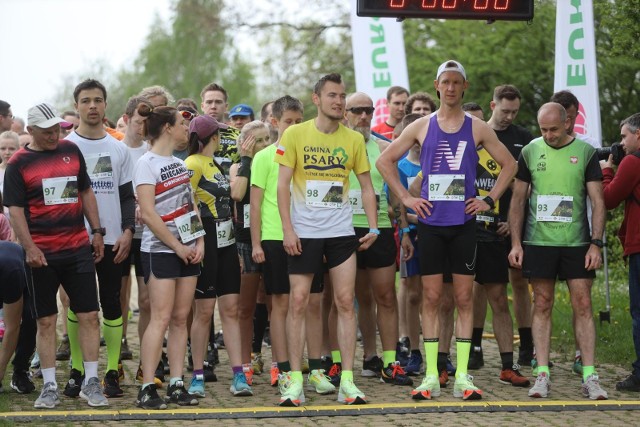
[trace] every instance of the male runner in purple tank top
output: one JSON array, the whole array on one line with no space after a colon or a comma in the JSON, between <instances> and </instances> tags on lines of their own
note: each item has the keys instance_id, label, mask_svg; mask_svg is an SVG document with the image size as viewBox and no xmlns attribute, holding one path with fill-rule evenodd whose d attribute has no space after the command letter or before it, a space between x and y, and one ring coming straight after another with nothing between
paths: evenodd
<instances>
[{"instance_id":1,"label":"male runner in purple tank top","mask_svg":"<svg viewBox=\"0 0 640 427\"><path fill-rule=\"evenodd\" d=\"M464 91L468 86L465 70L457 61L449 60L439 66L434 86L441 104L437 111L410 124L378 159L376 166L394 193L399 196L405 206L416 211L419 217L418 236L423 292L422 325L427 371L422 384L412 392L412 398L420 400L440 396L437 365L438 337L438 309L443 291L443 275L445 266L449 266L453 274L453 287L458 315L456 327L457 369L453 395L464 400L480 399L483 395L466 372L471 343L473 316L472 289L475 270L475 214L494 208L494 203L507 188L516 172L516 162L491 128L484 122L464 112L461 107ZM420 198L413 198L400 183L395 163L416 143L421 145L421 168L424 179ZM493 189L485 199L476 199L474 184L478 159L476 148L482 145L501 167L501 172Z\"/></svg>"}]
</instances>

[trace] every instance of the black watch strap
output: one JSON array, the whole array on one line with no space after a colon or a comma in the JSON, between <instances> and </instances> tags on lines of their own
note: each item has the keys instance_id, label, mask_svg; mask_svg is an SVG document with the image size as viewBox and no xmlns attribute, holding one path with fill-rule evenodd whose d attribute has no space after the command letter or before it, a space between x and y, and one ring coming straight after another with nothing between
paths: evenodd
<instances>
[{"instance_id":1,"label":"black watch strap","mask_svg":"<svg viewBox=\"0 0 640 427\"><path fill-rule=\"evenodd\" d=\"M482 200L489 205L489 206L492 211L495 207L495 201L489 196L485 196Z\"/></svg>"},{"instance_id":2,"label":"black watch strap","mask_svg":"<svg viewBox=\"0 0 640 427\"><path fill-rule=\"evenodd\" d=\"M103 236L107 235L106 234L106 229L103 227L99 227L101 228L93 228L91 231L92 234L100 234Z\"/></svg>"},{"instance_id":3,"label":"black watch strap","mask_svg":"<svg viewBox=\"0 0 640 427\"><path fill-rule=\"evenodd\" d=\"M589 242L594 245L595 245L600 248L603 248L604 244L604 242L602 240L598 239L593 239Z\"/></svg>"}]
</instances>

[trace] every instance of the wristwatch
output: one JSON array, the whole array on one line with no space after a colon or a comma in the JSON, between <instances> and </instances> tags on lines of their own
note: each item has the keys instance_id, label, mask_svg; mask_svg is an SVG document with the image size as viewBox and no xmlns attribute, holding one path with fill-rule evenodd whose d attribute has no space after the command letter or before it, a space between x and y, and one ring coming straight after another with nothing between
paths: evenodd
<instances>
[{"instance_id":1,"label":"wristwatch","mask_svg":"<svg viewBox=\"0 0 640 427\"><path fill-rule=\"evenodd\" d=\"M491 211L492 210L495 208L495 201L489 196L485 196L482 200L489 205Z\"/></svg>"},{"instance_id":2,"label":"wristwatch","mask_svg":"<svg viewBox=\"0 0 640 427\"><path fill-rule=\"evenodd\" d=\"M98 228L94 228L91 230L91 234L100 234L103 236L107 235L106 234L106 230L104 227L100 227Z\"/></svg>"},{"instance_id":3,"label":"wristwatch","mask_svg":"<svg viewBox=\"0 0 640 427\"><path fill-rule=\"evenodd\" d=\"M595 245L600 248L603 248L604 244L604 242L602 240L598 239L593 239L589 242L594 245Z\"/></svg>"},{"instance_id":4,"label":"wristwatch","mask_svg":"<svg viewBox=\"0 0 640 427\"><path fill-rule=\"evenodd\" d=\"M133 225L127 225L129 226L125 226L122 231L130 230L133 236L134 233L135 235L136 227Z\"/></svg>"}]
</instances>

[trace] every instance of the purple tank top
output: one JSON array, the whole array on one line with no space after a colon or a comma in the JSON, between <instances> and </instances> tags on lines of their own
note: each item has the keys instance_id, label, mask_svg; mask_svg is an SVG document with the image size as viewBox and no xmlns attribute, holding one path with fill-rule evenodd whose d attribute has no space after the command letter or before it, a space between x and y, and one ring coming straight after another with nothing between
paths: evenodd
<instances>
[{"instance_id":1,"label":"purple tank top","mask_svg":"<svg viewBox=\"0 0 640 427\"><path fill-rule=\"evenodd\" d=\"M439 126L435 112L430 119L428 131L422 146L420 157L423 179L421 197L430 201L433 205L431 215L424 219L418 218L423 223L436 226L444 226L461 225L474 217L465 213L465 200L476 196L475 183L478 157L472 131L472 119L467 113L459 131L455 133L446 133Z\"/></svg>"}]
</instances>

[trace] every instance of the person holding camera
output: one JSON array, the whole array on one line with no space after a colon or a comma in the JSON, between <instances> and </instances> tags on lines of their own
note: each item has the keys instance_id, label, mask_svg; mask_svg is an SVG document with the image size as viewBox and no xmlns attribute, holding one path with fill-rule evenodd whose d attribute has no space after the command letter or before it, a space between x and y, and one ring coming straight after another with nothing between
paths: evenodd
<instances>
[{"instance_id":1,"label":"person holding camera","mask_svg":"<svg viewBox=\"0 0 640 427\"><path fill-rule=\"evenodd\" d=\"M621 202L625 202L624 218L618 233L624 252L624 257L628 258L629 272L629 283L630 313L632 317L632 333L636 355L635 360L632 364L632 373L625 379L616 384L616 391L640 391L640 176L637 172L640 167L640 113L636 113L620 122L621 145L626 156L622 158L615 173L613 166L615 163L612 155L605 161L600 162L602 170L605 205L609 210L617 207Z\"/></svg>"}]
</instances>

